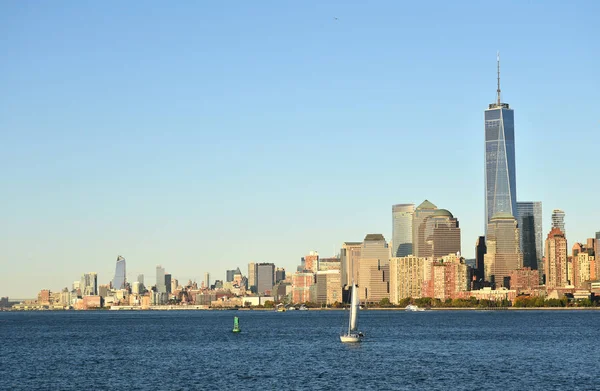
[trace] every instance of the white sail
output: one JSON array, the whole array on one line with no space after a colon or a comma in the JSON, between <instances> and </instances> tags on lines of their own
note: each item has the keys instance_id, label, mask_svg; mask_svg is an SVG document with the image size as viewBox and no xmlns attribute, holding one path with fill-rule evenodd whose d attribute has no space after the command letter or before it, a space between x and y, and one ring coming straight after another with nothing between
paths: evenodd
<instances>
[{"instance_id":1,"label":"white sail","mask_svg":"<svg viewBox=\"0 0 600 391\"><path fill-rule=\"evenodd\" d=\"M350 331L356 331L357 329L357 318L359 307L358 290L357 292L356 285L353 284L352 291L350 314Z\"/></svg>"}]
</instances>

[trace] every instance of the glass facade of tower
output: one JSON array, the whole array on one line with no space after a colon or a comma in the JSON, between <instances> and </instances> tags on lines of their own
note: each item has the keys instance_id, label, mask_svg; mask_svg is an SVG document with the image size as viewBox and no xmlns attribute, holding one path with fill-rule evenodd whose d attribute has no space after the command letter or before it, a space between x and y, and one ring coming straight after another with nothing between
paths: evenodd
<instances>
[{"instance_id":1,"label":"glass facade of tower","mask_svg":"<svg viewBox=\"0 0 600 391\"><path fill-rule=\"evenodd\" d=\"M517 219L520 232L520 247L523 254L523 266L538 270L542 265L543 251L544 245L543 241L542 218L542 202L517 202Z\"/></svg>"},{"instance_id":2,"label":"glass facade of tower","mask_svg":"<svg viewBox=\"0 0 600 391\"><path fill-rule=\"evenodd\" d=\"M404 257L413 254L412 233L412 223L415 206L414 204L399 204L392 206L392 216L393 224L392 245L393 243L392 254L393 257Z\"/></svg>"},{"instance_id":3,"label":"glass facade of tower","mask_svg":"<svg viewBox=\"0 0 600 391\"><path fill-rule=\"evenodd\" d=\"M112 283L114 289L125 289L126 285L126 260L122 256L118 256L116 263L115 275Z\"/></svg>"},{"instance_id":4,"label":"glass facade of tower","mask_svg":"<svg viewBox=\"0 0 600 391\"><path fill-rule=\"evenodd\" d=\"M517 211L516 192L515 146L514 129L514 111L505 103L499 104L491 104L485 112L485 175L486 197L485 226L487 232L487 226L493 216L498 213L508 213L515 217Z\"/></svg>"},{"instance_id":5,"label":"glass facade of tower","mask_svg":"<svg viewBox=\"0 0 600 391\"><path fill-rule=\"evenodd\" d=\"M557 209L553 210L551 219L552 221L552 227L555 228L559 228L566 236L565 221L565 212L561 210Z\"/></svg>"}]
</instances>

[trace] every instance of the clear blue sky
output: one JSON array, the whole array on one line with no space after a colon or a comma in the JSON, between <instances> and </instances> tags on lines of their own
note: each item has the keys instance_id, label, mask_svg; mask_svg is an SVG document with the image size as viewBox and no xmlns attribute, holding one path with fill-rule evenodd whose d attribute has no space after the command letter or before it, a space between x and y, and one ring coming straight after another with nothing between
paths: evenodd
<instances>
[{"instance_id":1,"label":"clear blue sky","mask_svg":"<svg viewBox=\"0 0 600 391\"><path fill-rule=\"evenodd\" d=\"M477 236L483 233L484 189L483 111L496 97L496 50L501 51L503 100L515 108L518 200L542 200L546 233L553 208L565 209L568 242L583 241L600 229L598 160L600 122L599 95L600 3L594 1L418 2L278 2L63 2L39 3L24 1L0 3L0 184L0 295L31 298L42 288L57 290L70 285L85 272L98 271L100 284L112 280L117 254L127 257L129 279L142 272L152 281L158 263L179 279L198 278L209 270L212 280L225 278L225 269L238 267L246 271L248 261L264 261L292 269L310 249L329 257L345 241L361 241L366 233L382 233L391 240L391 204L428 200L451 211L461 221L463 254L472 257Z\"/></svg>"}]
</instances>

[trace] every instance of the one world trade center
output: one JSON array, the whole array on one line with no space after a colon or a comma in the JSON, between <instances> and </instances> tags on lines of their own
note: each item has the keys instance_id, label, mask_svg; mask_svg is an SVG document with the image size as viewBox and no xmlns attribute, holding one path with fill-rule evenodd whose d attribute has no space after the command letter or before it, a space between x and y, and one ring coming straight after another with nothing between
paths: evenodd
<instances>
[{"instance_id":1,"label":"one world trade center","mask_svg":"<svg viewBox=\"0 0 600 391\"><path fill-rule=\"evenodd\" d=\"M514 111L510 109L509 104L501 102L500 78L500 64L498 55L498 76L497 99L485 112L485 177L486 195L485 226L487 235L487 226L493 216L499 213L508 214L516 217L517 213L515 165Z\"/></svg>"}]
</instances>

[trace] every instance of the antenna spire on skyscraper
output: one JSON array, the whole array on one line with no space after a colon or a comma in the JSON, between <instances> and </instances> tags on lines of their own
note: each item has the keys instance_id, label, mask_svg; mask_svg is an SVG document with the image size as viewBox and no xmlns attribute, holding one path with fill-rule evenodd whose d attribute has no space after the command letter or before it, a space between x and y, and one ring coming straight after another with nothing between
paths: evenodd
<instances>
[{"instance_id":1,"label":"antenna spire on skyscraper","mask_svg":"<svg viewBox=\"0 0 600 391\"><path fill-rule=\"evenodd\" d=\"M501 103L501 98L500 79L500 59L499 50L497 53L497 104L500 105Z\"/></svg>"}]
</instances>

